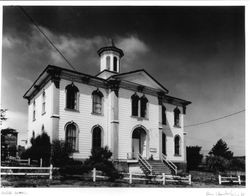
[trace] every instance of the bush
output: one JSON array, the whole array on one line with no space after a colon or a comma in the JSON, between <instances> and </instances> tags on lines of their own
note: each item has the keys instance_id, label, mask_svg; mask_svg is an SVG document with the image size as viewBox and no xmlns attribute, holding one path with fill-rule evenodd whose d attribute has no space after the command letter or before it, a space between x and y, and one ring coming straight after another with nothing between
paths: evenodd
<instances>
[{"instance_id":1,"label":"bush","mask_svg":"<svg viewBox=\"0 0 250 196\"><path fill-rule=\"evenodd\" d=\"M67 165L65 165L59 169L59 171L61 175L83 175L81 174L86 173L90 171L89 168L88 168L80 161L76 161L72 159L70 159L67 161Z\"/></svg>"},{"instance_id":2,"label":"bush","mask_svg":"<svg viewBox=\"0 0 250 196\"><path fill-rule=\"evenodd\" d=\"M242 158L234 158L230 161L229 168L230 170L237 171L245 171L245 160Z\"/></svg>"},{"instance_id":3,"label":"bush","mask_svg":"<svg viewBox=\"0 0 250 196\"><path fill-rule=\"evenodd\" d=\"M36 137L37 138L32 138L31 141L32 146L29 148L23 153L22 152L21 158L25 159L30 158L33 160L37 160L39 161L42 157L44 166L48 166L50 163L51 150L50 137L46 134L48 133L42 133L42 134Z\"/></svg>"},{"instance_id":4,"label":"bush","mask_svg":"<svg viewBox=\"0 0 250 196\"><path fill-rule=\"evenodd\" d=\"M56 167L61 167L69 164L70 165L72 163L67 163L71 161L69 157L71 153L71 149L69 145L65 142L61 140L54 140L52 144L52 164Z\"/></svg>"},{"instance_id":5,"label":"bush","mask_svg":"<svg viewBox=\"0 0 250 196\"><path fill-rule=\"evenodd\" d=\"M112 152L108 150L108 147L104 147L106 148L95 148L91 151L91 155L84 163L85 167L91 170L94 168L103 172L108 176L111 181L113 181L121 176L119 174L118 172L110 159L112 155Z\"/></svg>"},{"instance_id":6,"label":"bush","mask_svg":"<svg viewBox=\"0 0 250 196\"><path fill-rule=\"evenodd\" d=\"M199 164L201 163L203 156L204 155L200 154L201 147L199 146L189 146L186 148L187 160L187 169L188 171L191 170L197 169Z\"/></svg>"},{"instance_id":7,"label":"bush","mask_svg":"<svg viewBox=\"0 0 250 196\"><path fill-rule=\"evenodd\" d=\"M218 172L223 172L229 168L230 162L230 161L220 156L209 156L206 161L207 165L209 171Z\"/></svg>"}]
</instances>

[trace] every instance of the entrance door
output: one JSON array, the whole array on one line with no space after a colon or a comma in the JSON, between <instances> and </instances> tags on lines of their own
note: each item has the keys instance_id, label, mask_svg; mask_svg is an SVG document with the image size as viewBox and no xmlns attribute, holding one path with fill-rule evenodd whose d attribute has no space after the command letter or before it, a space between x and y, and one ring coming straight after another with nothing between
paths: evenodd
<instances>
[{"instance_id":1,"label":"entrance door","mask_svg":"<svg viewBox=\"0 0 250 196\"><path fill-rule=\"evenodd\" d=\"M139 152L140 154L140 139L134 138L133 139L133 146L132 144L133 148L132 150L133 156L132 154L133 158L136 158L138 154Z\"/></svg>"},{"instance_id":2,"label":"entrance door","mask_svg":"<svg viewBox=\"0 0 250 196\"><path fill-rule=\"evenodd\" d=\"M165 156L166 154L166 136L163 132L162 134L162 152Z\"/></svg>"}]
</instances>

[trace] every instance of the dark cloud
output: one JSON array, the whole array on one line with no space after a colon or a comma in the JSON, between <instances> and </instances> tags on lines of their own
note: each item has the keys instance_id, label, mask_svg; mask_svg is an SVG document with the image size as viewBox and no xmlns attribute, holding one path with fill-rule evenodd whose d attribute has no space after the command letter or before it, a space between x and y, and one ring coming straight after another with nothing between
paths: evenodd
<instances>
[{"instance_id":1,"label":"dark cloud","mask_svg":"<svg viewBox=\"0 0 250 196\"><path fill-rule=\"evenodd\" d=\"M114 38L116 45L124 50L125 55L122 60L122 72L144 68L170 90L170 94L194 102L188 108L186 118L186 124L204 121L241 110L245 107L245 70L244 7L239 6L197 7L176 7L172 6L138 7L131 7L121 6L117 7L63 6L23 6L25 10L37 23L57 46L79 71L95 75L99 70L99 60L96 51L101 47L108 43L110 38ZM17 113L19 117L23 113L24 119L27 114L27 102L21 98L24 93L39 74L49 64L70 68L48 43L21 11L18 7L10 6L3 6L3 84L4 92L2 102L4 107L12 110L11 114ZM227 120L201 127L193 127L188 130L188 145L202 145L207 150L221 136L231 135L229 143L236 146L239 140L242 148L234 148L238 154L244 154L244 144L243 140L245 135L244 118L239 115ZM204 143L204 141L191 138L202 139L205 135L211 142ZM22 128L13 127L24 130L27 128L25 124ZM18 121L17 125L24 124ZM15 115L13 119L19 119Z\"/></svg>"}]
</instances>

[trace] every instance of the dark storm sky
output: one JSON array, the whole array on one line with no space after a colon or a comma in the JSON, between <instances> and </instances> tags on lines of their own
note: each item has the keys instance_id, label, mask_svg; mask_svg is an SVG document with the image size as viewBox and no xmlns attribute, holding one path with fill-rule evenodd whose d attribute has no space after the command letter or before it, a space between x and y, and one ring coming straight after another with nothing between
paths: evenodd
<instances>
[{"instance_id":1,"label":"dark storm sky","mask_svg":"<svg viewBox=\"0 0 250 196\"><path fill-rule=\"evenodd\" d=\"M101 47L107 44L109 39L113 38L117 46L124 50L125 55L122 60L122 72L144 68L170 91L169 95L189 100L193 102L187 109L185 120L186 125L205 121L239 111L245 108L245 94L244 7L187 7L173 7L169 6L149 7L134 6L124 7L54 7L24 7L26 10L74 66L79 71L95 75L99 70L99 60L96 51ZM36 78L48 64L69 68L63 60L46 41L44 38L18 8L9 6L3 8L3 33L2 104L4 108L8 108L9 120L4 124L19 130L23 133L27 130L27 101L21 98ZM187 145L201 145L204 151L209 150L218 139L223 138L237 155L245 154L245 114L241 113L229 118L204 125L187 128Z\"/></svg>"}]
</instances>

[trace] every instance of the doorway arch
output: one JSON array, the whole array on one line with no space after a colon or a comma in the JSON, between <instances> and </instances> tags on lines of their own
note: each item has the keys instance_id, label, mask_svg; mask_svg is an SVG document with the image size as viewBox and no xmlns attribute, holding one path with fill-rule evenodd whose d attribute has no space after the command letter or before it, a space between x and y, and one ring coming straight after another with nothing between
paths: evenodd
<instances>
[{"instance_id":1,"label":"doorway arch","mask_svg":"<svg viewBox=\"0 0 250 196\"><path fill-rule=\"evenodd\" d=\"M147 158L148 150L148 134L146 129L142 126L138 126L134 128L132 132L132 156L133 158L137 158L138 154L140 154L145 158Z\"/></svg>"}]
</instances>

